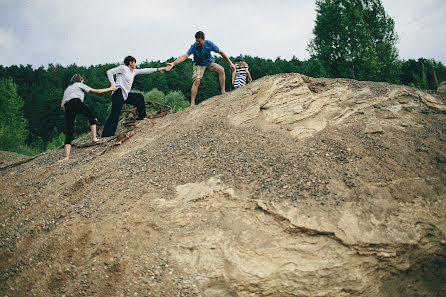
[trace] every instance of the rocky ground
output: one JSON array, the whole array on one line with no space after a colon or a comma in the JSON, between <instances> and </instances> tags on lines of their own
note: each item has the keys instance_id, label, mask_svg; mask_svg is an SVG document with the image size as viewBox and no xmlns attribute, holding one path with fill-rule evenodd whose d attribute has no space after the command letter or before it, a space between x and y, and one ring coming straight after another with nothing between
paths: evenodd
<instances>
[{"instance_id":1,"label":"rocky ground","mask_svg":"<svg viewBox=\"0 0 446 297\"><path fill-rule=\"evenodd\" d=\"M2 151L0 151L0 168L6 167L9 165L14 164L18 162L26 160L30 158L28 156L12 152Z\"/></svg>"},{"instance_id":2,"label":"rocky ground","mask_svg":"<svg viewBox=\"0 0 446 297\"><path fill-rule=\"evenodd\" d=\"M63 149L48 152L29 162L1 170L0 219L0 295L5 296L414 296L446 296L446 290L446 107L444 97L404 86L339 79L315 79L297 74L283 74L260 79L243 88L212 98L200 105L162 118L139 122L132 137L120 145L107 149L107 145L73 148L72 160L62 163Z\"/></svg>"}]
</instances>

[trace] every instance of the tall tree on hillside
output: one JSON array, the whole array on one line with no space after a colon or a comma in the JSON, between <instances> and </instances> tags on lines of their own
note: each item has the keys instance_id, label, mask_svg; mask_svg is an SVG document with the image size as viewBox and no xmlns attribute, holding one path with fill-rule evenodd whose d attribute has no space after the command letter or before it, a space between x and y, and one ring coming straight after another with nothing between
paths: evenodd
<instances>
[{"instance_id":1,"label":"tall tree on hillside","mask_svg":"<svg viewBox=\"0 0 446 297\"><path fill-rule=\"evenodd\" d=\"M380 0L316 0L317 17L313 31L314 37L310 42L308 46L311 55L320 61L329 76L352 78L362 80L384 81L395 82L399 70L398 55L395 45L397 41L397 36L394 30L394 20L387 15Z\"/></svg>"},{"instance_id":2,"label":"tall tree on hillside","mask_svg":"<svg viewBox=\"0 0 446 297\"><path fill-rule=\"evenodd\" d=\"M27 136L27 129L26 131L27 122L23 115L23 100L17 93L17 88L11 79L0 78L0 150L10 150L8 151L16 150L25 144L25 140Z\"/></svg>"}]
</instances>

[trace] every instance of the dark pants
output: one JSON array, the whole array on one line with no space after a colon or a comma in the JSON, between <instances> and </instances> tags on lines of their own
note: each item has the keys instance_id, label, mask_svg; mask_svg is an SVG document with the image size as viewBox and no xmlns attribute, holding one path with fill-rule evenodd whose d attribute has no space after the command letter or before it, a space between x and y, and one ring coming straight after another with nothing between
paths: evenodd
<instances>
[{"instance_id":1,"label":"dark pants","mask_svg":"<svg viewBox=\"0 0 446 297\"><path fill-rule=\"evenodd\" d=\"M129 93L127 98L124 102L122 91L119 87L113 94L111 98L112 104L111 112L106 121L102 135L104 137L114 136L116 131L122 107L124 103L132 105L137 108L138 115L140 120L146 118L146 112L144 100L144 96L139 93Z\"/></svg>"},{"instance_id":2,"label":"dark pants","mask_svg":"<svg viewBox=\"0 0 446 297\"><path fill-rule=\"evenodd\" d=\"M74 98L64 104L65 112L65 125L66 129L65 133L66 137L65 140L65 144L71 144L73 137L75 118L78 113L81 114L86 115L88 118L90 126L98 123L94 115L82 101L78 98Z\"/></svg>"}]
</instances>

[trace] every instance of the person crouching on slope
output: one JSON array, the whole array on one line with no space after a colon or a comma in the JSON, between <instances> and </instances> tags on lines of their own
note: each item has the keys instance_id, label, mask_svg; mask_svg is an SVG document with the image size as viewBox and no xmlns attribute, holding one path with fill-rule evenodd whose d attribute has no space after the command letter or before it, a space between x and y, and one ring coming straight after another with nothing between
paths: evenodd
<instances>
[{"instance_id":1,"label":"person crouching on slope","mask_svg":"<svg viewBox=\"0 0 446 297\"><path fill-rule=\"evenodd\" d=\"M115 90L115 87L111 87L103 89L94 89L84 84L84 80L80 74L74 74L70 81L70 84L64 92L63 99L61 103L61 107L65 112L65 125L66 129L65 134L65 158L62 160L68 160L70 155L71 148L71 144L73 137L75 118L78 113L86 115L88 117L92 135L93 141L97 142L98 140L96 136L96 128L97 120L92 112L84 103L84 93L92 92L97 94Z\"/></svg>"},{"instance_id":2,"label":"person crouching on slope","mask_svg":"<svg viewBox=\"0 0 446 297\"><path fill-rule=\"evenodd\" d=\"M236 68L232 75L232 83L235 89L236 88L246 85L246 78L248 78L248 82L252 82L252 79L250 73L248 69L249 68L247 64L242 56L238 56L235 60L236 64Z\"/></svg>"},{"instance_id":3,"label":"person crouching on slope","mask_svg":"<svg viewBox=\"0 0 446 297\"><path fill-rule=\"evenodd\" d=\"M136 69L136 59L131 56L127 56L124 60L124 64L108 70L107 73L108 78L112 86L116 86L117 90L113 93L111 98L112 104L111 112L106 121L102 135L102 137L107 137L114 136L116 131L123 103L135 106L137 109L139 120L146 118L146 112L144 100L144 96L139 93L130 92L135 76L141 74L150 74L159 71L159 72L163 71L166 67L156 68L150 68ZM113 76L116 75L116 83Z\"/></svg>"}]
</instances>

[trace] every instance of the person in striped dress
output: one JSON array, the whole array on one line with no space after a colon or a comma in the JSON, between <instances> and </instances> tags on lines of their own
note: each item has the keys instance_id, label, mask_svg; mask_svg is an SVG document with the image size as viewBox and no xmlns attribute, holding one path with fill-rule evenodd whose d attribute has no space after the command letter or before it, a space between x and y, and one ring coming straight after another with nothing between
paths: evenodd
<instances>
[{"instance_id":1,"label":"person in striped dress","mask_svg":"<svg viewBox=\"0 0 446 297\"><path fill-rule=\"evenodd\" d=\"M250 73L248 69L249 68L247 64L242 56L239 56L235 58L236 64L236 69L233 73L232 78L232 83L235 89L236 88L246 85L246 78L248 78L248 82L251 82L252 80Z\"/></svg>"}]
</instances>

